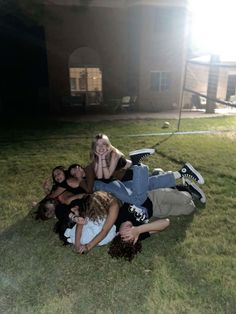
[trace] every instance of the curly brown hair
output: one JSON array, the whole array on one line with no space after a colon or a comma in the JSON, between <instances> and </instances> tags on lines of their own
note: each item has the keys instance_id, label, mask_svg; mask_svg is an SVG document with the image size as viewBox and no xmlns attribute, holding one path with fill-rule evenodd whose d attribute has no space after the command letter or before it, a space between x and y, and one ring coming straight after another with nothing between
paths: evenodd
<instances>
[{"instance_id":1,"label":"curly brown hair","mask_svg":"<svg viewBox=\"0 0 236 314\"><path fill-rule=\"evenodd\" d=\"M114 238L110 244L108 251L108 254L113 258L123 258L129 261L130 263L138 252L141 252L142 248L142 245L140 240L139 240L134 244L131 242L129 242L123 241L119 233L118 235L114 237Z\"/></svg>"},{"instance_id":2,"label":"curly brown hair","mask_svg":"<svg viewBox=\"0 0 236 314\"><path fill-rule=\"evenodd\" d=\"M99 191L97 191L90 195L88 199L87 200L86 213L86 217L87 217L93 221L96 221L107 216L111 204L115 199L110 193Z\"/></svg>"}]
</instances>

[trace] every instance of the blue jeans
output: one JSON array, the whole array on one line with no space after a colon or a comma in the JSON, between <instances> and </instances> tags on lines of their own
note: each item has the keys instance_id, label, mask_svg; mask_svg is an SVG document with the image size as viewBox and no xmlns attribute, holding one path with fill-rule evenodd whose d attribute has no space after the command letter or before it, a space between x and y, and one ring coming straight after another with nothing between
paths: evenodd
<instances>
[{"instance_id":1,"label":"blue jeans","mask_svg":"<svg viewBox=\"0 0 236 314\"><path fill-rule=\"evenodd\" d=\"M104 191L112 193L115 197L124 202L132 204L138 206L142 205L145 201L147 197L147 192L158 188L175 187L176 183L173 173L166 173L153 176L149 176L148 168L146 165L142 165L138 166L136 164L133 168L133 180L127 181L122 182L118 180L112 181L108 183L105 183L99 180L95 180L94 185L94 191Z\"/></svg>"}]
</instances>

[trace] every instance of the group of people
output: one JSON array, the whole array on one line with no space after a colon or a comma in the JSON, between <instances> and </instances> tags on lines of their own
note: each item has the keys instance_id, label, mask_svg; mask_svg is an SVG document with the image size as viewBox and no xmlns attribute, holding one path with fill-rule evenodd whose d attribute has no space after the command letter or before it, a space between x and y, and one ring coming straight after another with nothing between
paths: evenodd
<instances>
[{"instance_id":1,"label":"group of people","mask_svg":"<svg viewBox=\"0 0 236 314\"><path fill-rule=\"evenodd\" d=\"M84 167L79 164L73 164L66 169L62 166L55 167L52 171L52 178L46 180L43 187L46 194L45 198L38 204L35 219L46 220L56 216L57 220L55 227L55 231L64 244L73 244L76 251L81 254L88 252L98 245L109 244L108 253L113 257L122 257L131 261L137 252L141 251L141 241L153 233L162 231L170 224L168 216L185 215L192 213L195 209L195 201L206 203L205 193L193 181L203 185L204 180L200 173L187 162L179 171L165 172L161 169L155 169L151 175L147 166L141 162L144 158L155 153L154 149L143 149L129 152L130 159L126 159L123 153L112 145L107 135L101 133L96 135L92 141L90 157L91 161L88 166ZM182 185L177 185L177 180L182 178ZM150 217L161 218L150 222Z\"/></svg>"}]
</instances>

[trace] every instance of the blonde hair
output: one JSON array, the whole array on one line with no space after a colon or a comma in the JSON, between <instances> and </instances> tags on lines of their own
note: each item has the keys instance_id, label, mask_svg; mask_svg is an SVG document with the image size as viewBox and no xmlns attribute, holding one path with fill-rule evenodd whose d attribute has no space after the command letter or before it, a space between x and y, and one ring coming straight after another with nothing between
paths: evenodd
<instances>
[{"instance_id":1,"label":"blonde hair","mask_svg":"<svg viewBox=\"0 0 236 314\"><path fill-rule=\"evenodd\" d=\"M90 195L89 199L88 200L86 211L86 217L87 217L93 221L96 221L102 218L105 218L108 214L111 203L116 199L109 193L101 191L97 191Z\"/></svg>"},{"instance_id":2,"label":"blonde hair","mask_svg":"<svg viewBox=\"0 0 236 314\"><path fill-rule=\"evenodd\" d=\"M103 139L106 144L108 149L110 152L108 159L109 162L111 158L111 154L113 151L116 155L117 154L121 156L124 156L124 154L112 145L107 135L102 133L100 133L96 135L92 140L91 146L90 157L92 161L96 161L97 159L97 157L95 153L96 149L97 142L99 139Z\"/></svg>"}]
</instances>

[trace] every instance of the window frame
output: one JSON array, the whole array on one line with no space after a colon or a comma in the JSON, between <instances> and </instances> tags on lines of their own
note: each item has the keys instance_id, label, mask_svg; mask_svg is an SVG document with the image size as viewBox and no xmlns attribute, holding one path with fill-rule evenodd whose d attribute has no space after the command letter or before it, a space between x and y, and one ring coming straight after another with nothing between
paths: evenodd
<instances>
[{"instance_id":1,"label":"window frame","mask_svg":"<svg viewBox=\"0 0 236 314\"><path fill-rule=\"evenodd\" d=\"M102 92L102 72L100 68L101 67L91 66L81 66L79 67L70 67L69 71L70 83L70 91L73 92L81 93L88 92ZM93 79L99 81L95 84L93 84ZM76 86L76 89L74 89L74 86ZM73 84L72 82L73 79Z\"/></svg>"},{"instance_id":2,"label":"window frame","mask_svg":"<svg viewBox=\"0 0 236 314\"><path fill-rule=\"evenodd\" d=\"M150 88L152 91L159 92L164 92L169 90L170 88L170 71L151 71L151 83Z\"/></svg>"}]
</instances>

